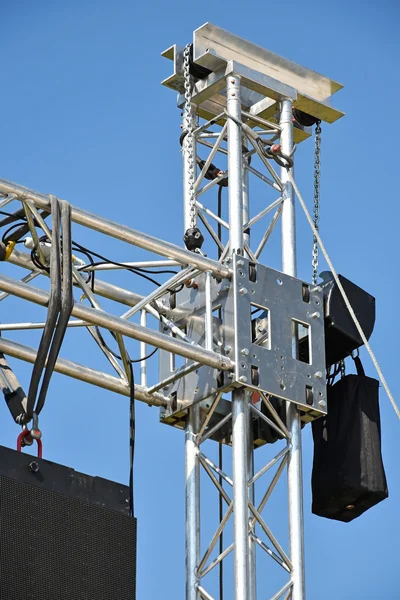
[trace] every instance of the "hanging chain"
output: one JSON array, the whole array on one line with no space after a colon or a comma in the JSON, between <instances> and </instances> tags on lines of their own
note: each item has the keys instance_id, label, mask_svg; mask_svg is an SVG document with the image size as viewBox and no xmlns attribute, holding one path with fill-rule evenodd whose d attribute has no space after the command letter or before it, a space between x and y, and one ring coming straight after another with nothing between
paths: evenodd
<instances>
[{"instance_id":1,"label":"hanging chain","mask_svg":"<svg viewBox=\"0 0 400 600\"><path fill-rule=\"evenodd\" d=\"M346 376L346 372L345 359L341 360L339 364L340 364L340 368L341 376L342 378Z\"/></svg>"},{"instance_id":2,"label":"hanging chain","mask_svg":"<svg viewBox=\"0 0 400 600\"><path fill-rule=\"evenodd\" d=\"M320 209L320 163L321 141L321 131L322 131L319 120L316 125L315 136L314 170L314 205L313 209L314 219L314 225L316 230L319 231ZM318 277L319 251L318 242L316 237L314 234L313 239L312 262L312 281L314 285L317 285Z\"/></svg>"},{"instance_id":3,"label":"hanging chain","mask_svg":"<svg viewBox=\"0 0 400 600\"><path fill-rule=\"evenodd\" d=\"M193 118L191 101L192 95L192 80L189 69L190 67L190 51L191 45L189 44L184 48L183 58L183 62L185 97L185 101L183 119L183 128L186 135L184 140L188 174L189 215L191 228L196 227L196 218L195 195L194 189L195 175L194 147L193 130Z\"/></svg>"}]
</instances>

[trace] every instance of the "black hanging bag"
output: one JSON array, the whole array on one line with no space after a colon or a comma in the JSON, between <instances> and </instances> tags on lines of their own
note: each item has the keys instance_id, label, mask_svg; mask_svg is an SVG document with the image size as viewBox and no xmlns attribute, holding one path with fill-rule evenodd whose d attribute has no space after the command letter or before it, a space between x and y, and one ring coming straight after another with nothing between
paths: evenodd
<instances>
[{"instance_id":1,"label":"black hanging bag","mask_svg":"<svg viewBox=\"0 0 400 600\"><path fill-rule=\"evenodd\" d=\"M388 497L388 491L381 453L381 434L379 404L379 382L375 379L366 376L360 360L357 356L355 360L357 375L346 375L335 384L328 387L328 415L313 422L314 454L312 477L312 512L316 515L345 522L349 522L376 504Z\"/></svg>"}]
</instances>

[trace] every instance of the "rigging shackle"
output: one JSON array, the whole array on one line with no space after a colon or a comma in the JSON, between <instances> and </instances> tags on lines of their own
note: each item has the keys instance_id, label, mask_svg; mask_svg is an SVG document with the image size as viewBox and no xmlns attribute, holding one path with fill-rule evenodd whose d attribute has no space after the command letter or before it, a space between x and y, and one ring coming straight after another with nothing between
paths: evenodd
<instances>
[{"instance_id":1,"label":"rigging shackle","mask_svg":"<svg viewBox=\"0 0 400 600\"><path fill-rule=\"evenodd\" d=\"M31 431L27 429L25 429L18 435L17 440L17 451L21 453L22 449L24 439L31 435ZM42 458L42 440L37 438L33 438L36 439L37 445L37 454L38 458Z\"/></svg>"}]
</instances>

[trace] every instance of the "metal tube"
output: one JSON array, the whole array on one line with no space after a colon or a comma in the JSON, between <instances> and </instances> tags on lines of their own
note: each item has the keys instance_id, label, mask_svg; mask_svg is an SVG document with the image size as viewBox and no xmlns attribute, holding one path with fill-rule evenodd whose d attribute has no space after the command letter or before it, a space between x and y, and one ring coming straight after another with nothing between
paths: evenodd
<instances>
[{"instance_id":1,"label":"metal tube","mask_svg":"<svg viewBox=\"0 0 400 600\"><path fill-rule=\"evenodd\" d=\"M233 368L233 362L226 357L200 347L191 345L177 339L119 318L104 311L85 306L76 302L72 311L72 315L88 322L122 334L128 337L142 341L185 357L222 370L228 370ZM48 293L35 287L19 282L5 276L0 275L0 290L6 291L18 297L26 299L43 306L47 306L49 297Z\"/></svg>"},{"instance_id":2,"label":"metal tube","mask_svg":"<svg viewBox=\"0 0 400 600\"><path fill-rule=\"evenodd\" d=\"M248 483L248 493L249 505L255 505L255 489L253 481L254 473L254 451L253 428L253 417L249 407L251 406L250 400L249 398L247 411L248 427L248 432L247 441L248 445L247 452L247 466L249 482ZM249 534L248 539L249 563L249 600L256 600L257 596L256 575L256 549L255 542Z\"/></svg>"},{"instance_id":3,"label":"metal tube","mask_svg":"<svg viewBox=\"0 0 400 600\"><path fill-rule=\"evenodd\" d=\"M173 373L168 377L154 385L149 388L150 394L169 385L179 379L199 368L202 365L198 362L193 362L179 369Z\"/></svg>"},{"instance_id":4,"label":"metal tube","mask_svg":"<svg viewBox=\"0 0 400 600\"><path fill-rule=\"evenodd\" d=\"M248 538L248 496L247 431L248 427L247 416L247 402L246 393L244 388L233 389L232 396L232 430L233 492L234 512L233 516L234 534L234 600L242 600L249 597ZM228 144L229 204L229 228L230 253L243 254L244 239L243 226L243 172L240 79L236 74L231 74L226 78L227 86Z\"/></svg>"},{"instance_id":5,"label":"metal tube","mask_svg":"<svg viewBox=\"0 0 400 600\"><path fill-rule=\"evenodd\" d=\"M94 292L101 296L129 306L134 306L143 299L143 296L106 282L103 282L96 277L94 287ZM24 253L14 249L8 260L8 262L20 267L31 270L38 274L42 274L48 276L46 272L38 270L32 262L28 253ZM73 286L78 286L77 282L75 281Z\"/></svg>"},{"instance_id":6,"label":"metal tube","mask_svg":"<svg viewBox=\"0 0 400 600\"><path fill-rule=\"evenodd\" d=\"M90 264L78 270L82 271L87 272L93 271L114 270L122 270L129 267L141 269L146 268L173 267L180 265L176 261L168 260L160 260L158 261L151 261L129 262L122 262L117 265L113 263L108 263L91 266Z\"/></svg>"},{"instance_id":7,"label":"metal tube","mask_svg":"<svg viewBox=\"0 0 400 600\"><path fill-rule=\"evenodd\" d=\"M249 165L248 167L247 167L250 172L269 185L279 192L283 191L282 190L280 186L274 181L270 179L253 167Z\"/></svg>"},{"instance_id":8,"label":"metal tube","mask_svg":"<svg viewBox=\"0 0 400 600\"><path fill-rule=\"evenodd\" d=\"M258 478L260 477L286 455L289 449L289 447L287 446L281 451L265 465L254 475L252 477L249 481L249 486L253 485Z\"/></svg>"},{"instance_id":9,"label":"metal tube","mask_svg":"<svg viewBox=\"0 0 400 600\"><path fill-rule=\"evenodd\" d=\"M280 205L274 214L274 215L257 249L254 254L257 258L259 257L273 230L281 214L282 210L282 204L280 204Z\"/></svg>"},{"instance_id":10,"label":"metal tube","mask_svg":"<svg viewBox=\"0 0 400 600\"><path fill-rule=\"evenodd\" d=\"M214 600L214 599L202 586L198 585L197 586L197 590L200 594L203 599L206 600Z\"/></svg>"},{"instance_id":11,"label":"metal tube","mask_svg":"<svg viewBox=\"0 0 400 600\"><path fill-rule=\"evenodd\" d=\"M201 182L206 174L219 147L225 135L227 127L227 123L225 123L220 133L219 134L214 146L206 160L201 172L198 177L195 183L194 188L195 192L197 191Z\"/></svg>"},{"instance_id":12,"label":"metal tube","mask_svg":"<svg viewBox=\"0 0 400 600\"><path fill-rule=\"evenodd\" d=\"M201 455L199 455L199 459L201 464L211 480L213 482L219 493L225 501L228 506L231 504L231 500L226 492L222 486L222 482L219 481L214 474L211 469L205 461Z\"/></svg>"},{"instance_id":13,"label":"metal tube","mask_svg":"<svg viewBox=\"0 0 400 600\"><path fill-rule=\"evenodd\" d=\"M264 216L269 212L281 204L282 200L281 196L280 198L279 198L275 201L257 214L257 215L253 217L247 222L245 222L244 229L251 226Z\"/></svg>"},{"instance_id":14,"label":"metal tube","mask_svg":"<svg viewBox=\"0 0 400 600\"><path fill-rule=\"evenodd\" d=\"M288 455L288 493L289 515L289 535L290 557L293 568L291 576L293 585L292 594L292 600L305 600L304 546L302 476L302 445L300 415L298 410L294 403L288 402L286 409L286 422L290 437L290 447ZM295 203L293 187L289 179L291 170L281 168L281 180L284 186L283 195L282 226L282 271L296 278L296 238L295 215ZM293 138L292 101L286 98L281 104L281 115L280 119L281 133L281 148L283 154L290 155L294 144Z\"/></svg>"},{"instance_id":15,"label":"metal tube","mask_svg":"<svg viewBox=\"0 0 400 600\"><path fill-rule=\"evenodd\" d=\"M199 574L202 578L202 570L213 550L233 510L233 503L231 502L225 514L212 538L208 547L203 557L200 562L199 567Z\"/></svg>"},{"instance_id":16,"label":"metal tube","mask_svg":"<svg viewBox=\"0 0 400 600\"><path fill-rule=\"evenodd\" d=\"M189 251L169 242L130 228L124 225L96 215L84 210L71 206L71 216L73 222L107 235L176 261L183 265L193 265L202 271L211 270L217 277L230 277L230 270L219 262ZM14 193L21 199L26 199L31 201L40 208L49 209L50 205L49 198L32 190L9 182L0 178L0 193Z\"/></svg>"},{"instance_id":17,"label":"metal tube","mask_svg":"<svg viewBox=\"0 0 400 600\"><path fill-rule=\"evenodd\" d=\"M147 367L146 360L141 360L140 365L140 381L142 386L147 386ZM140 325L143 327L147 327L147 315L146 310L142 309L140 316ZM144 358L146 356L147 348L146 343L142 341L140 344L140 356Z\"/></svg>"},{"instance_id":18,"label":"metal tube","mask_svg":"<svg viewBox=\"0 0 400 600\"><path fill-rule=\"evenodd\" d=\"M202 577L206 576L209 572L217 566L234 548L234 544L233 543L229 546L220 554L218 556L214 561L210 563L206 569L202 572Z\"/></svg>"},{"instance_id":19,"label":"metal tube","mask_svg":"<svg viewBox=\"0 0 400 600\"><path fill-rule=\"evenodd\" d=\"M219 475L231 486L233 486L233 482L231 478L225 473L213 462L206 456L200 451L199 452L199 457L210 467Z\"/></svg>"},{"instance_id":20,"label":"metal tube","mask_svg":"<svg viewBox=\"0 0 400 600\"><path fill-rule=\"evenodd\" d=\"M219 223L224 227L229 230L229 226L228 223L221 218L216 215L209 209L197 200L196 204L200 209Z\"/></svg>"},{"instance_id":21,"label":"metal tube","mask_svg":"<svg viewBox=\"0 0 400 600\"><path fill-rule=\"evenodd\" d=\"M232 442L233 468L234 530L235 556L234 556L235 576L234 580L235 600L242 600L249 597L248 540L248 476L247 471L248 467L247 460L247 429L246 392L243 387L232 392L232 417L233 423Z\"/></svg>"},{"instance_id":22,"label":"metal tube","mask_svg":"<svg viewBox=\"0 0 400 600\"><path fill-rule=\"evenodd\" d=\"M203 435L202 436L199 442L200 445L202 443L211 437L226 423L231 419L232 415L233 414L229 413L226 415L217 423L211 428Z\"/></svg>"},{"instance_id":23,"label":"metal tube","mask_svg":"<svg viewBox=\"0 0 400 600\"><path fill-rule=\"evenodd\" d=\"M234 118L228 118L228 144L229 204L230 253L242 253L243 247L243 177L242 173L243 169L242 148L241 108L240 97L240 77L235 74L227 76L227 112Z\"/></svg>"},{"instance_id":24,"label":"metal tube","mask_svg":"<svg viewBox=\"0 0 400 600\"><path fill-rule=\"evenodd\" d=\"M258 545L272 558L283 568L289 573L289 569L283 560L274 552L259 538L254 534L251 534L251 536Z\"/></svg>"},{"instance_id":25,"label":"metal tube","mask_svg":"<svg viewBox=\"0 0 400 600\"><path fill-rule=\"evenodd\" d=\"M196 441L200 425L200 408L198 404L189 408L185 430L185 519L186 523L185 538L186 586L186 600L200 600L198 589L199 582L198 567L200 559L200 466ZM192 226L191 206L192 193L191 186L195 183L191 181L190 174L191 168L196 174L196 141L194 136L186 135L183 142L183 197L184 219L184 232ZM183 127L188 130L190 125L194 125L195 117L194 106L187 111L185 109ZM195 218L197 223L197 214Z\"/></svg>"},{"instance_id":26,"label":"metal tube","mask_svg":"<svg viewBox=\"0 0 400 600\"><path fill-rule=\"evenodd\" d=\"M128 310L128 311L121 315L120 319L128 319L134 314L155 300L167 293L168 289L175 285L178 285L182 280L184 281L190 277L193 271L192 267L187 267L187 268L174 275L168 280L158 287L152 292L144 298L132 308Z\"/></svg>"},{"instance_id":27,"label":"metal tube","mask_svg":"<svg viewBox=\"0 0 400 600\"><path fill-rule=\"evenodd\" d=\"M290 581L282 587L274 596L269 599L272 600L279 600L283 595L286 591L290 589L292 585L291 581Z\"/></svg>"},{"instance_id":28,"label":"metal tube","mask_svg":"<svg viewBox=\"0 0 400 600\"><path fill-rule=\"evenodd\" d=\"M120 378L110 375L62 358L58 358L54 370L57 372L116 393L129 397L130 393L130 386ZM13 357L33 364L35 362L37 351L34 349L0 337L0 352ZM146 389L139 385L135 385L135 398L150 405L161 406L166 407L168 400L160 394L150 395Z\"/></svg>"},{"instance_id":29,"label":"metal tube","mask_svg":"<svg viewBox=\"0 0 400 600\"><path fill-rule=\"evenodd\" d=\"M32 323L26 322L28 323L11 323L3 324L5 323L0 324L0 331L28 330L43 329L45 326L45 322L37 323ZM89 324L87 322L79 320L74 321L69 321L68 327L80 327L85 326L86 328Z\"/></svg>"},{"instance_id":30,"label":"metal tube","mask_svg":"<svg viewBox=\"0 0 400 600\"><path fill-rule=\"evenodd\" d=\"M222 392L218 392L215 397L211 406L209 409L204 421L201 425L201 427L198 434L198 438L200 439L208 425L215 410L222 396Z\"/></svg>"}]
</instances>

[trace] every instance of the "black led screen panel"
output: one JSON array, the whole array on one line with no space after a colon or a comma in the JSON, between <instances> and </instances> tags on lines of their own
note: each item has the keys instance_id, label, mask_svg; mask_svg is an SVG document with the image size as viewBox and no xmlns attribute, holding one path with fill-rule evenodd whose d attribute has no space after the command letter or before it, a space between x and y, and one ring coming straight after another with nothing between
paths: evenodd
<instances>
[{"instance_id":1,"label":"black led screen panel","mask_svg":"<svg viewBox=\"0 0 400 600\"><path fill-rule=\"evenodd\" d=\"M72 469L0 446L0 600L135 600L136 566L136 520L129 515L129 488L107 480L78 473ZM37 464L40 470L34 472Z\"/></svg>"}]
</instances>

